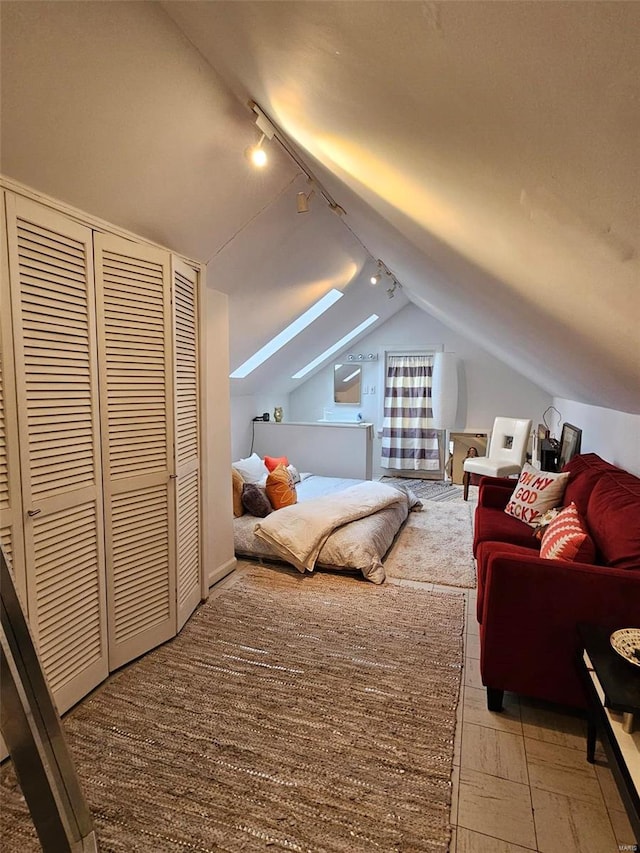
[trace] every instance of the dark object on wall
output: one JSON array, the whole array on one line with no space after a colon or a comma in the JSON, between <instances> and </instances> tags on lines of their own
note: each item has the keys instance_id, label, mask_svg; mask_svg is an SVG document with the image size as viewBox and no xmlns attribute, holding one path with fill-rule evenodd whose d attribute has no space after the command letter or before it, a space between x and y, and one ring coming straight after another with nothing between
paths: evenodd
<instances>
[{"instance_id":1,"label":"dark object on wall","mask_svg":"<svg viewBox=\"0 0 640 853\"><path fill-rule=\"evenodd\" d=\"M266 422L270 420L270 415L268 412L264 412L262 416L262 420Z\"/></svg>"},{"instance_id":2,"label":"dark object on wall","mask_svg":"<svg viewBox=\"0 0 640 853\"><path fill-rule=\"evenodd\" d=\"M581 440L582 430L566 422L563 424L559 449L558 470L561 470L564 465L572 459L574 455L579 454L581 450Z\"/></svg>"}]
</instances>

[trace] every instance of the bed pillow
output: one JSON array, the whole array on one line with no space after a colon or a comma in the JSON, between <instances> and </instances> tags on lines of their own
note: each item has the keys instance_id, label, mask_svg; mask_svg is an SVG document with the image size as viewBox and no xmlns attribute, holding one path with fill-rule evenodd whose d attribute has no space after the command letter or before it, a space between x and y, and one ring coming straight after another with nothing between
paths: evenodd
<instances>
[{"instance_id":1,"label":"bed pillow","mask_svg":"<svg viewBox=\"0 0 640 853\"><path fill-rule=\"evenodd\" d=\"M521 520L532 527L536 525L538 518L548 510L561 505L564 492L570 473L554 473L538 470L526 462L523 468L514 491L505 508L505 512Z\"/></svg>"},{"instance_id":2,"label":"bed pillow","mask_svg":"<svg viewBox=\"0 0 640 853\"><path fill-rule=\"evenodd\" d=\"M254 483L247 483L245 482L242 489L242 495L241 497L243 506L247 513L257 517L265 517L271 513L272 509L271 505L263 488Z\"/></svg>"},{"instance_id":3,"label":"bed pillow","mask_svg":"<svg viewBox=\"0 0 640 853\"><path fill-rule=\"evenodd\" d=\"M297 503L297 493L290 473L285 466L282 464L277 466L275 470L270 473L267 478L266 489L266 494L273 509L276 510Z\"/></svg>"},{"instance_id":4,"label":"bed pillow","mask_svg":"<svg viewBox=\"0 0 640 853\"><path fill-rule=\"evenodd\" d=\"M266 478L269 472L262 459L254 452L250 457L241 459L232 463L232 467L236 469L242 477L245 483L256 483Z\"/></svg>"},{"instance_id":5,"label":"bed pillow","mask_svg":"<svg viewBox=\"0 0 640 853\"><path fill-rule=\"evenodd\" d=\"M544 533L541 544L540 557L548 559L555 559L592 564L595 560L595 545L574 502L565 507L549 525Z\"/></svg>"},{"instance_id":6,"label":"bed pillow","mask_svg":"<svg viewBox=\"0 0 640 853\"><path fill-rule=\"evenodd\" d=\"M288 466L289 462L287 456L276 457L264 456L264 462L269 472L273 471L280 465Z\"/></svg>"},{"instance_id":7,"label":"bed pillow","mask_svg":"<svg viewBox=\"0 0 640 853\"><path fill-rule=\"evenodd\" d=\"M291 464L287 464L287 469L291 475L294 484L300 482L301 482L301 477L297 469Z\"/></svg>"},{"instance_id":8,"label":"bed pillow","mask_svg":"<svg viewBox=\"0 0 640 853\"><path fill-rule=\"evenodd\" d=\"M233 511L234 517L239 517L243 515L245 510L242 503L242 492L244 481L238 470L232 467L232 484L233 506Z\"/></svg>"}]
</instances>

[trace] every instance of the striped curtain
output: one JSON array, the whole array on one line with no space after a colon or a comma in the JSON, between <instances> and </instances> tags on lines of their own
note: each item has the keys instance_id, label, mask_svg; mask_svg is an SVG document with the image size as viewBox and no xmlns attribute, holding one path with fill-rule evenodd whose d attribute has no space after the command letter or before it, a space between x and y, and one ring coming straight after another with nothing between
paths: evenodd
<instances>
[{"instance_id":1,"label":"striped curtain","mask_svg":"<svg viewBox=\"0 0 640 853\"><path fill-rule=\"evenodd\" d=\"M424 355L408 356L388 356L387 361L387 371L385 389L381 467L398 470L427 471L439 470L440 466L438 442L438 431L432 427L431 389L433 365L433 357Z\"/></svg>"}]
</instances>

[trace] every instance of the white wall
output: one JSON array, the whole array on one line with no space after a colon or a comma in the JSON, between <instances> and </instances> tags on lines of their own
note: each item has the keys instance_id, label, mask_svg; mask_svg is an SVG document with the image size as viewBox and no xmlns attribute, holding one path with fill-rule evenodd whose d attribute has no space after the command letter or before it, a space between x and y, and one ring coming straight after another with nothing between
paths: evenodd
<instances>
[{"instance_id":1,"label":"white wall","mask_svg":"<svg viewBox=\"0 0 640 853\"><path fill-rule=\"evenodd\" d=\"M546 392L472 342L413 305L409 305L372 333L349 347L350 352L380 352L379 362L363 363L363 386L374 387L374 393L363 394L361 406L336 406L333 402L333 361L290 394L287 420L314 421L322 418L325 408L331 409L335 418L342 414L344 420L355 420L359 411L364 420L373 422L378 430L382 425L382 395L384 376L383 353L385 349L402 349L444 345L444 349L455 353L460 362L458 410L455 428L485 431L490 429L496 415L509 415L531 419L536 423L540 421L545 410L552 402L551 396ZM374 477L384 472L376 466L380 456L380 441L376 437L374 447Z\"/></svg>"},{"instance_id":2,"label":"white wall","mask_svg":"<svg viewBox=\"0 0 640 853\"><path fill-rule=\"evenodd\" d=\"M235 562L232 521L233 517L231 479L228 461L230 450L229 364L228 349L228 297L210 287L205 287L201 297L204 367L202 400L204 409L202 413L203 437L203 547L205 579L210 586L234 568Z\"/></svg>"},{"instance_id":3,"label":"white wall","mask_svg":"<svg viewBox=\"0 0 640 853\"><path fill-rule=\"evenodd\" d=\"M595 452L604 459L640 476L640 415L626 413L604 408L592 406L561 398L554 398L553 404L561 414L563 422L568 422L582 430L581 452Z\"/></svg>"},{"instance_id":4,"label":"white wall","mask_svg":"<svg viewBox=\"0 0 640 853\"><path fill-rule=\"evenodd\" d=\"M277 405L283 409L284 419L290 421L294 419L288 413L289 403L288 394L265 394L258 395L244 395L231 398L231 453L230 462L250 455L253 443L253 418L267 412L273 421L274 409Z\"/></svg>"}]
</instances>

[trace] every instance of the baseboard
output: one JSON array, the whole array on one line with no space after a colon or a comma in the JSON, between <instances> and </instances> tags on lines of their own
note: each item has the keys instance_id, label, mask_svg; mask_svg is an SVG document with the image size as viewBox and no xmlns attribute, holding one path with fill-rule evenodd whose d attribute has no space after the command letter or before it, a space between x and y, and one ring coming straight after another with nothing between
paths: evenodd
<instances>
[{"instance_id":1,"label":"baseboard","mask_svg":"<svg viewBox=\"0 0 640 853\"><path fill-rule=\"evenodd\" d=\"M216 583L236 569L237 561L235 556L210 572L208 576L208 587L209 589Z\"/></svg>"}]
</instances>

